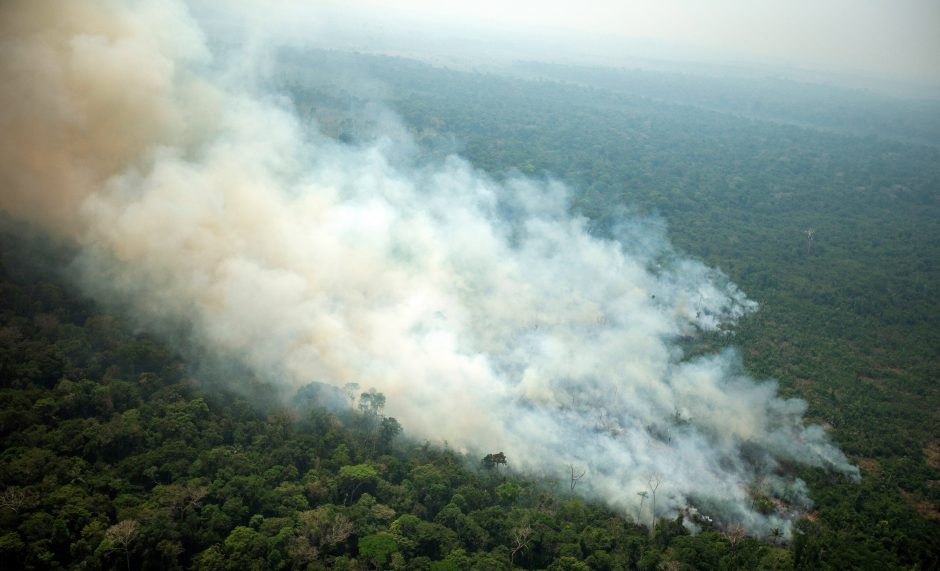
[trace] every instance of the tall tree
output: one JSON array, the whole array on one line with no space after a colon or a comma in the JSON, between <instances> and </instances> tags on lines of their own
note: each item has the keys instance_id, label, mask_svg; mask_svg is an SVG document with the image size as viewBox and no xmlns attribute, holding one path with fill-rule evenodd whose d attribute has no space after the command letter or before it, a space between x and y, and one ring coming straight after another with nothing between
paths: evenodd
<instances>
[{"instance_id":1,"label":"tall tree","mask_svg":"<svg viewBox=\"0 0 940 571\"><path fill-rule=\"evenodd\" d=\"M110 545L109 549L120 550L124 552L126 561L126 566L128 571L130 570L129 547L139 533L140 523L133 519L126 519L110 527L105 534L105 539Z\"/></svg>"}]
</instances>

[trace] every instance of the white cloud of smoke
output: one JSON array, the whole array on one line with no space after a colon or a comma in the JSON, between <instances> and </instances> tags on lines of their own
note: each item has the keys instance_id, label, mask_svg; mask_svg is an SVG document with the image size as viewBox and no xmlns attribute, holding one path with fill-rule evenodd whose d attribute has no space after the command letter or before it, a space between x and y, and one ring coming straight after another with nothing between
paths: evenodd
<instances>
[{"instance_id":1,"label":"white cloud of smoke","mask_svg":"<svg viewBox=\"0 0 940 571\"><path fill-rule=\"evenodd\" d=\"M628 224L619 242L591 236L584 220L567 214L567 191L561 185L517 179L498 184L456 157L430 167L400 159L401 138L381 137L368 144L345 145L303 128L281 105L236 89L208 72L211 61L199 29L183 5L163 1L123 3L107 0L66 3L12 0L0 6L1 208L82 243L86 284L100 296L129 299L142 320L189 322L195 341L225 354L237 354L262 376L299 387L315 380L339 386L352 381L387 394L389 410L412 434L468 449L503 450L517 470L560 474L570 462L589 471L579 489L635 516L650 474L663 475L657 507L663 516L694 500L725 522L742 523L755 532L788 527L788 514L761 515L751 507L750 489L759 480L767 493L802 501L801 483L777 474L781 462L827 467L855 477L857 473L819 427L802 424L803 401L779 399L773 382L758 383L745 376L733 351L686 361L675 341L696 330L712 330L756 308L718 272L672 253L662 233L650 225Z\"/></svg>"}]
</instances>

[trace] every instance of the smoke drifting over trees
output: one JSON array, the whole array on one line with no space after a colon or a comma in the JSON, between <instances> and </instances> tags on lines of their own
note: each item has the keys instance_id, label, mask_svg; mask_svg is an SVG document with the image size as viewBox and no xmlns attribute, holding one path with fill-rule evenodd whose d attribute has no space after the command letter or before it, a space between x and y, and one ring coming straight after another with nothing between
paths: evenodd
<instances>
[{"instance_id":1,"label":"smoke drifting over trees","mask_svg":"<svg viewBox=\"0 0 940 571\"><path fill-rule=\"evenodd\" d=\"M599 498L633 515L652 474L661 475L654 508L659 516L694 502L722 522L743 524L755 532L789 528L784 515L762 515L751 507L749 488L760 477L768 493L798 504L805 500L801 483L784 476L780 463L801 463L858 475L820 427L803 425L804 402L777 398L775 383L750 380L733 351L685 360L676 340L693 332L715 330L757 308L719 272L675 253L656 224L625 220L615 240L593 236L585 220L568 214L568 190L561 185L518 178L496 183L456 156L428 166L394 124L368 144L341 144L298 122L280 98L236 87L252 82L214 62L198 25L181 3L91 1L65 4L15 0L0 7L2 141L0 207L83 246L75 269L85 287L101 299L120 299L152 330L186 322L196 343L220 354L236 355L263 377L296 389L313 381L375 388L388 397L386 408L409 433L466 449L502 450L515 470L561 473L571 464L587 470L576 492Z\"/></svg>"}]
</instances>

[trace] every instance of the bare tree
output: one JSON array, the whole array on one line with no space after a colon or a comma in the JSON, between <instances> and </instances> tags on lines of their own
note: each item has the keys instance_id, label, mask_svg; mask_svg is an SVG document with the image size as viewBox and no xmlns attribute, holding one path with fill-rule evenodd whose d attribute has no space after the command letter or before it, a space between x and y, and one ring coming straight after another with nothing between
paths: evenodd
<instances>
[{"instance_id":1,"label":"bare tree","mask_svg":"<svg viewBox=\"0 0 940 571\"><path fill-rule=\"evenodd\" d=\"M192 482L188 482L182 485L172 485L168 487L169 491L168 495L164 499L162 504L166 507L173 518L181 521L188 512L200 509L202 501L208 494L208 487L198 485Z\"/></svg>"},{"instance_id":2,"label":"bare tree","mask_svg":"<svg viewBox=\"0 0 940 571\"><path fill-rule=\"evenodd\" d=\"M512 528L510 533L513 544L510 560L511 564L514 564L514 558L517 553L525 551L528 547L534 531L527 523L524 526Z\"/></svg>"},{"instance_id":3,"label":"bare tree","mask_svg":"<svg viewBox=\"0 0 940 571\"><path fill-rule=\"evenodd\" d=\"M806 246L807 252L811 251L816 231L814 229L810 228L803 231L807 238Z\"/></svg>"},{"instance_id":4,"label":"bare tree","mask_svg":"<svg viewBox=\"0 0 940 571\"><path fill-rule=\"evenodd\" d=\"M736 568L736 550L739 543L746 535L744 528L739 525L731 525L723 534L730 543L732 554L732 562Z\"/></svg>"},{"instance_id":5,"label":"bare tree","mask_svg":"<svg viewBox=\"0 0 940 571\"><path fill-rule=\"evenodd\" d=\"M293 562L296 568L305 568L309 563L314 561L319 557L320 551L318 547L311 544L308 538L300 535L296 535L288 540L287 545L287 553Z\"/></svg>"},{"instance_id":6,"label":"bare tree","mask_svg":"<svg viewBox=\"0 0 940 571\"><path fill-rule=\"evenodd\" d=\"M651 492L652 500L651 526L650 531L650 536L655 538L656 516L657 518L656 507L656 497L657 491L663 481L664 477L661 473L655 473L649 476L647 484Z\"/></svg>"},{"instance_id":7,"label":"bare tree","mask_svg":"<svg viewBox=\"0 0 940 571\"><path fill-rule=\"evenodd\" d=\"M577 469L573 464L569 464L570 474L570 491L573 492L577 484L584 476L586 472L586 468L580 470L579 474Z\"/></svg>"},{"instance_id":8,"label":"bare tree","mask_svg":"<svg viewBox=\"0 0 940 571\"><path fill-rule=\"evenodd\" d=\"M136 520L128 519L120 522L112 526L106 531L105 536L106 540L111 544L111 549L124 551L126 560L126 564L128 571L130 570L129 553L129 547L138 534L140 526Z\"/></svg>"},{"instance_id":9,"label":"bare tree","mask_svg":"<svg viewBox=\"0 0 940 571\"><path fill-rule=\"evenodd\" d=\"M196 510L201 508L201 502L208 494L208 486L199 486L189 483L185 485L186 497L186 503L183 511Z\"/></svg>"},{"instance_id":10,"label":"bare tree","mask_svg":"<svg viewBox=\"0 0 940 571\"><path fill-rule=\"evenodd\" d=\"M347 517L342 514L337 514L329 528L324 536L323 541L323 545L335 545L343 542L350 536L353 530L353 523Z\"/></svg>"},{"instance_id":11,"label":"bare tree","mask_svg":"<svg viewBox=\"0 0 940 571\"><path fill-rule=\"evenodd\" d=\"M315 560L326 550L347 540L353 530L353 524L345 515L332 513L329 509L322 507L302 512L298 518L298 524L294 537L289 540L288 547L289 554L296 565L302 567Z\"/></svg>"},{"instance_id":12,"label":"bare tree","mask_svg":"<svg viewBox=\"0 0 940 571\"><path fill-rule=\"evenodd\" d=\"M644 491L636 492L639 497L640 495L641 500L637 515L638 524L642 517L642 511L645 501L649 496L648 492Z\"/></svg>"},{"instance_id":13,"label":"bare tree","mask_svg":"<svg viewBox=\"0 0 940 571\"><path fill-rule=\"evenodd\" d=\"M0 508L7 508L17 513L24 504L26 500L26 492L17 487L12 487L4 490L0 495Z\"/></svg>"}]
</instances>

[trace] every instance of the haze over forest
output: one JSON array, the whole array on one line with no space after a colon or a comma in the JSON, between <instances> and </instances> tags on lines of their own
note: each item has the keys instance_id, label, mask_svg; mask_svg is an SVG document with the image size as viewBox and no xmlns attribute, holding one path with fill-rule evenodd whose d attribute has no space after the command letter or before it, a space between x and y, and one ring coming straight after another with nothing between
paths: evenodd
<instances>
[{"instance_id":1,"label":"haze over forest","mask_svg":"<svg viewBox=\"0 0 940 571\"><path fill-rule=\"evenodd\" d=\"M542 2L452 1L405 0L392 3L364 0L348 2L281 2L277 11L253 2L240 2L244 10L218 10L211 1L196 1L194 10L204 16L209 31L220 24L227 34L250 23L251 33L270 42L399 54L448 63L481 66L506 63L521 59L627 67L659 67L683 64L682 71L693 73L747 73L879 89L936 99L940 94L940 41L936 32L940 24L940 7L929 0L834 0L825 2L720 0L706 3L686 0L659 2L592 0L577 3L563 0Z\"/></svg>"},{"instance_id":2,"label":"haze over forest","mask_svg":"<svg viewBox=\"0 0 940 571\"><path fill-rule=\"evenodd\" d=\"M0 96L3 265L3 502L1 549L29 567L256 568L568 569L929 567L938 563L938 422L940 124L937 7L931 2L792 3L674 2L659 8L608 2L515 4L408 1L389 9L372 3L128 2L90 0L66 4L14 1L0 7Z\"/></svg>"}]
</instances>

